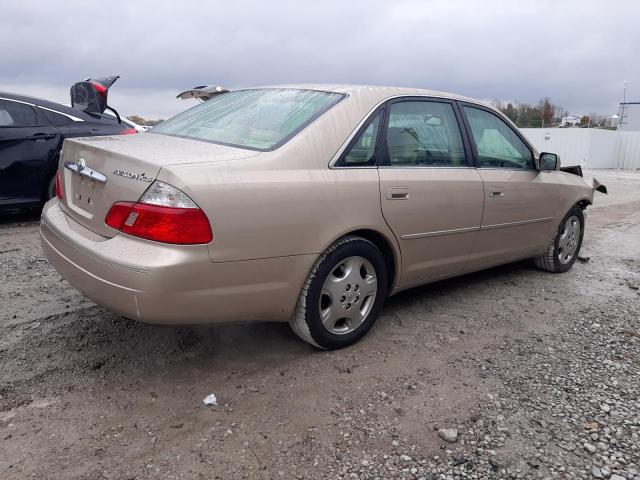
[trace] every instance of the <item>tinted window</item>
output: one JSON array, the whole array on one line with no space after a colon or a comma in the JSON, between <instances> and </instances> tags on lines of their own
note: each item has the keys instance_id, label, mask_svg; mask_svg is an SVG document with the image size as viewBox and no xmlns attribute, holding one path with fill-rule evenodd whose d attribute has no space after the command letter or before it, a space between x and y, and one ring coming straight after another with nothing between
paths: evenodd
<instances>
[{"instance_id":1,"label":"tinted window","mask_svg":"<svg viewBox=\"0 0 640 480\"><path fill-rule=\"evenodd\" d=\"M0 100L0 127L15 126L15 127L32 126L37 125L37 118L35 110L31 106L21 103L5 100Z\"/></svg>"},{"instance_id":2,"label":"tinted window","mask_svg":"<svg viewBox=\"0 0 640 480\"><path fill-rule=\"evenodd\" d=\"M74 121L64 115L54 112L40 108L41 113L47 120L51 125L55 125L57 126L70 124Z\"/></svg>"},{"instance_id":3,"label":"tinted window","mask_svg":"<svg viewBox=\"0 0 640 480\"><path fill-rule=\"evenodd\" d=\"M387 134L387 143L390 166L465 166L466 162L462 138L452 105L448 103L425 101L404 101L391 104Z\"/></svg>"},{"instance_id":4,"label":"tinted window","mask_svg":"<svg viewBox=\"0 0 640 480\"><path fill-rule=\"evenodd\" d=\"M353 144L342 158L335 164L338 166L366 166L375 164L376 142L381 121L382 114L378 113L374 118L370 120L368 124L365 128L356 138Z\"/></svg>"},{"instance_id":5,"label":"tinted window","mask_svg":"<svg viewBox=\"0 0 640 480\"><path fill-rule=\"evenodd\" d=\"M343 94L297 89L255 89L231 92L219 95L158 125L153 129L153 133L175 135L218 143L261 150L269 150L282 144L343 98Z\"/></svg>"},{"instance_id":6,"label":"tinted window","mask_svg":"<svg viewBox=\"0 0 640 480\"><path fill-rule=\"evenodd\" d=\"M464 110L470 125L473 139L478 153L480 167L516 168L529 169L534 169L532 153L528 147L512 129L499 117L487 111L471 107L465 106Z\"/></svg>"}]
</instances>

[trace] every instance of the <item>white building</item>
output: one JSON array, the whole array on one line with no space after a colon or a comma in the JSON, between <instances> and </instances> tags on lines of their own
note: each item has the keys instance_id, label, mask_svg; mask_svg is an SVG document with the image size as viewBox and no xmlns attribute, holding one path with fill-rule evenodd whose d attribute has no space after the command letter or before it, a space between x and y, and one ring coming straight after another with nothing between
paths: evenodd
<instances>
[{"instance_id":1,"label":"white building","mask_svg":"<svg viewBox=\"0 0 640 480\"><path fill-rule=\"evenodd\" d=\"M623 102L625 103L620 103L619 118L617 130L632 131L640 131L640 102Z\"/></svg>"},{"instance_id":2,"label":"white building","mask_svg":"<svg viewBox=\"0 0 640 480\"><path fill-rule=\"evenodd\" d=\"M566 116L561 118L561 126L565 127L570 126L575 126L580 124L580 121L581 117L574 115L569 114Z\"/></svg>"},{"instance_id":3,"label":"white building","mask_svg":"<svg viewBox=\"0 0 640 480\"><path fill-rule=\"evenodd\" d=\"M615 114L610 117L609 127L616 128L617 128L619 120L619 115Z\"/></svg>"}]
</instances>

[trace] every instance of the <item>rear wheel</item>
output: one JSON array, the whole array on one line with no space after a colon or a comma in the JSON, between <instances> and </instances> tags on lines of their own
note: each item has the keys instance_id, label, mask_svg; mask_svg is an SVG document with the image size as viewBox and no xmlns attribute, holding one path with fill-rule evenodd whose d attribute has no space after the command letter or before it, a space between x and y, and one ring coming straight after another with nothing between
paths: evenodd
<instances>
[{"instance_id":1,"label":"rear wheel","mask_svg":"<svg viewBox=\"0 0 640 480\"><path fill-rule=\"evenodd\" d=\"M534 260L536 266L544 270L555 273L560 273L568 271L575 262L580 250L584 233L584 215L582 211L579 207L575 206L567 213L559 225L553 240L549 246L547 252Z\"/></svg>"},{"instance_id":2,"label":"rear wheel","mask_svg":"<svg viewBox=\"0 0 640 480\"><path fill-rule=\"evenodd\" d=\"M294 332L304 340L320 348L327 349L336 349L345 347L354 343L364 336L375 322L383 305L387 290L387 274L384 259L379 249L372 243L360 237L348 236L337 241L328 248L315 263L303 286L294 315L290 322Z\"/></svg>"}]
</instances>

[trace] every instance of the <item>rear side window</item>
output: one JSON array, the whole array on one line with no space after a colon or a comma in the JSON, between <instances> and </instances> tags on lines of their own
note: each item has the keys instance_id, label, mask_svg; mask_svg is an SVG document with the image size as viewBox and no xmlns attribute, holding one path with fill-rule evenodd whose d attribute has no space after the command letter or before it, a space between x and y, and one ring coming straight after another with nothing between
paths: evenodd
<instances>
[{"instance_id":1,"label":"rear side window","mask_svg":"<svg viewBox=\"0 0 640 480\"><path fill-rule=\"evenodd\" d=\"M375 165L376 159L376 145L382 117L382 112L374 116L368 123L364 129L356 137L348 150L336 164L336 166L345 167L349 167L370 166Z\"/></svg>"},{"instance_id":2,"label":"rear side window","mask_svg":"<svg viewBox=\"0 0 640 480\"><path fill-rule=\"evenodd\" d=\"M231 92L219 95L156 126L151 132L189 138L227 145L258 150L273 150L283 144L342 99L344 95L335 93L297 89L253 89Z\"/></svg>"},{"instance_id":3,"label":"rear side window","mask_svg":"<svg viewBox=\"0 0 640 480\"><path fill-rule=\"evenodd\" d=\"M391 104L386 140L387 138L389 165L394 166L466 166L466 161L461 133L454 113L453 106L449 103L430 101L404 101Z\"/></svg>"},{"instance_id":4,"label":"rear side window","mask_svg":"<svg viewBox=\"0 0 640 480\"><path fill-rule=\"evenodd\" d=\"M30 106L26 104L7 100L0 100L0 127L25 127L37 125L37 120L36 111Z\"/></svg>"},{"instance_id":5,"label":"rear side window","mask_svg":"<svg viewBox=\"0 0 640 480\"><path fill-rule=\"evenodd\" d=\"M46 109L40 108L41 113L47 120L49 124L56 126L60 126L69 124L73 122L70 118L64 115Z\"/></svg>"},{"instance_id":6,"label":"rear side window","mask_svg":"<svg viewBox=\"0 0 640 480\"><path fill-rule=\"evenodd\" d=\"M468 120L477 152L480 167L530 169L534 168L532 152L522 139L501 119L497 116L484 110L467 106L463 107Z\"/></svg>"}]
</instances>

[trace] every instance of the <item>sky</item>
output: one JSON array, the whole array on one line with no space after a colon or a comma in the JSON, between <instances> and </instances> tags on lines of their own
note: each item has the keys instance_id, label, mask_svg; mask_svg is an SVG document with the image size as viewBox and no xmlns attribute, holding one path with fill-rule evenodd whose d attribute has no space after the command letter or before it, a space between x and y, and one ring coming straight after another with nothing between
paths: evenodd
<instances>
[{"instance_id":1,"label":"sky","mask_svg":"<svg viewBox=\"0 0 640 480\"><path fill-rule=\"evenodd\" d=\"M214 84L230 88L283 83L350 83L417 87L448 91L486 100L508 100L536 103L545 96L574 114L615 114L623 94L623 81L628 80L627 101L640 101L640 27L640 2L636 0L529 0L523 0L321 1L192 1L168 2L157 0L62 1L0 0L0 90L32 95L69 104L69 85L84 78L118 74L122 76L109 92L109 103L124 115L140 114L146 118L167 118L193 105L196 100L176 100L176 94L195 85Z\"/></svg>"}]
</instances>

